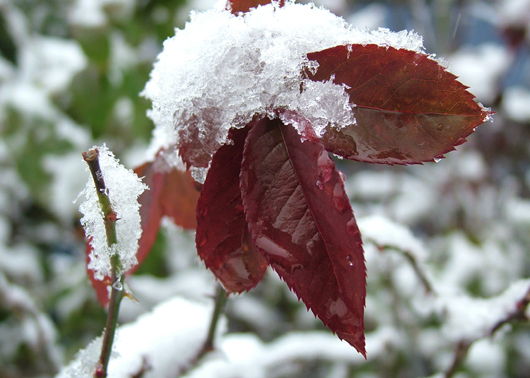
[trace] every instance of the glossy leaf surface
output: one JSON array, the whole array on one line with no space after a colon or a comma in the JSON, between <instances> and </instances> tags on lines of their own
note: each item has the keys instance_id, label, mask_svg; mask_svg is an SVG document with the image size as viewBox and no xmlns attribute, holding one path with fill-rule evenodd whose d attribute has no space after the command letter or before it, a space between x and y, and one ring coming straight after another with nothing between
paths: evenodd
<instances>
[{"instance_id":1,"label":"glossy leaf surface","mask_svg":"<svg viewBox=\"0 0 530 378\"><path fill-rule=\"evenodd\" d=\"M366 292L366 273L361 238L340 174L321 143L308 140L303 142L294 127L282 124L279 120L269 120L265 118L254 125L246 140L241 171L241 192L248 223L254 242L280 276L305 304L334 332L352 345L365 357L365 350L363 316Z\"/></svg>"},{"instance_id":2,"label":"glossy leaf surface","mask_svg":"<svg viewBox=\"0 0 530 378\"><path fill-rule=\"evenodd\" d=\"M338 46L318 52L308 54L308 58L320 64L316 73L304 72L311 80L326 81L332 78L335 84L345 84L352 104L356 105L354 111L357 124L338 130L330 128L321 140L329 151L349 159L373 163L396 164L413 164L436 160L466 141L466 137L473 132L475 127L484 122L489 113L474 101L474 97L456 77L427 55L408 50L372 45L353 45L349 46Z\"/></svg>"},{"instance_id":3,"label":"glossy leaf surface","mask_svg":"<svg viewBox=\"0 0 530 378\"><path fill-rule=\"evenodd\" d=\"M270 0L229 0L227 4L227 9L231 10L232 13L236 15L241 12L248 12L251 8L255 8L260 5L264 5L269 4L273 1ZM283 6L285 2L284 0L281 0L277 2L282 6Z\"/></svg>"},{"instance_id":4,"label":"glossy leaf surface","mask_svg":"<svg viewBox=\"0 0 530 378\"><path fill-rule=\"evenodd\" d=\"M225 144L215 153L197 205L197 225L196 242L198 254L228 292L237 293L250 290L258 284L262 279L267 267L267 262L254 246L250 237L243 209L239 179L244 143L249 128L252 124L243 129L232 129L230 135L233 144Z\"/></svg>"}]
</instances>

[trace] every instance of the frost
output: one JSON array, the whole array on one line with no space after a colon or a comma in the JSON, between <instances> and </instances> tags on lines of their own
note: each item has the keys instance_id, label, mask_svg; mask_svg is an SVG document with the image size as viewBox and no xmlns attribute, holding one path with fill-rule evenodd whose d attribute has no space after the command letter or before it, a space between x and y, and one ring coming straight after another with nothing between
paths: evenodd
<instances>
[{"instance_id":1,"label":"frost","mask_svg":"<svg viewBox=\"0 0 530 378\"><path fill-rule=\"evenodd\" d=\"M156 126L150 150L151 158L161 148L173 148L179 141L199 143L203 154L210 157L226 140L230 127L243 128L257 114L273 114L276 109L295 111L313 124L317 135L322 135L329 124L336 127L344 127L354 122L348 96L343 87L330 83L315 83L309 80L303 80L301 72L308 64L306 54L339 45L352 44L375 44L422 51L422 38L407 31L395 33L383 28L372 32L352 28L341 18L324 9L309 5L288 3L280 9L270 3L237 17L219 8L200 13L191 12L191 20L183 30L177 30L175 36L167 40L142 94L152 101L152 109L147 113Z\"/></svg>"},{"instance_id":2,"label":"frost","mask_svg":"<svg viewBox=\"0 0 530 378\"><path fill-rule=\"evenodd\" d=\"M114 255L119 255L121 266L121 274L137 264L136 255L138 247L138 241L141 235L141 230L138 197L147 187L132 171L124 168L104 144L99 148L99 162L113 210L117 213L116 232L118 242L111 247L108 246L103 217L92 176L90 176L85 188L79 195L85 195L86 199L80 206L80 210L84 215L81 222L85 230L86 236L90 239L93 250L90 255L90 260L88 268L93 270L97 279L101 280L106 276L111 276L111 265L110 258Z\"/></svg>"}]
</instances>

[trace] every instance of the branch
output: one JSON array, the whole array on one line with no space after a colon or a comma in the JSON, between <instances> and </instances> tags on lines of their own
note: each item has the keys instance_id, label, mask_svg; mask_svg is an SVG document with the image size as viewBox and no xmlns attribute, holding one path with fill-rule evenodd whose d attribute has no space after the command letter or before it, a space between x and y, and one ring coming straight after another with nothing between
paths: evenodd
<instances>
[{"instance_id":1,"label":"branch","mask_svg":"<svg viewBox=\"0 0 530 378\"><path fill-rule=\"evenodd\" d=\"M503 319L496 323L492 328L490 332L490 337L499 329L506 324L515 321L529 321L529 317L525 314L526 310L530 303L530 287L529 287L524 297L516 303L516 310L509 314Z\"/></svg>"},{"instance_id":2,"label":"branch","mask_svg":"<svg viewBox=\"0 0 530 378\"><path fill-rule=\"evenodd\" d=\"M214 350L214 342L217 326L220 316L223 312L227 301L228 295L227 293L220 284L218 284L215 296L215 303L213 311L207 336L202 347L194 358L185 367L180 367L177 373L177 377L184 375L197 365L205 355Z\"/></svg>"},{"instance_id":3,"label":"branch","mask_svg":"<svg viewBox=\"0 0 530 378\"><path fill-rule=\"evenodd\" d=\"M515 310L502 319L495 323L488 333L489 337L492 337L494 333L504 326L506 324L516 321L529 321L529 319L525 312L530 303L530 286L526 293L515 305ZM452 365L448 368L444 374L444 378L451 378L457 370L466 357L469 349L474 342L487 336L485 336L471 341L467 340L461 340L457 345Z\"/></svg>"},{"instance_id":4,"label":"branch","mask_svg":"<svg viewBox=\"0 0 530 378\"><path fill-rule=\"evenodd\" d=\"M435 293L432 285L427 277L420 267L418 262L416 258L413 253L409 250L404 250L392 245L383 245L379 244L374 240L370 240L380 251L385 250L393 250L403 255L410 264L416 274L421 282L423 286L426 293L428 294Z\"/></svg>"},{"instance_id":5,"label":"branch","mask_svg":"<svg viewBox=\"0 0 530 378\"><path fill-rule=\"evenodd\" d=\"M444 378L451 378L455 374L463 360L466 358L469 349L473 342L471 342L466 340L462 340L457 344L454 356L453 361L450 367L444 374Z\"/></svg>"},{"instance_id":6,"label":"branch","mask_svg":"<svg viewBox=\"0 0 530 378\"><path fill-rule=\"evenodd\" d=\"M118 275L121 270L121 265L118 254L111 257L111 276L112 284L106 326L104 332L100 357L94 375L95 378L103 378L107 377L108 365L112 349L118 317L120 303L124 295L123 284L124 286L124 274ZM97 147L87 152L82 153L83 158L89 167L92 175L103 215L108 247L117 244L116 225L117 217L116 213L112 208L99 162L99 152Z\"/></svg>"}]
</instances>

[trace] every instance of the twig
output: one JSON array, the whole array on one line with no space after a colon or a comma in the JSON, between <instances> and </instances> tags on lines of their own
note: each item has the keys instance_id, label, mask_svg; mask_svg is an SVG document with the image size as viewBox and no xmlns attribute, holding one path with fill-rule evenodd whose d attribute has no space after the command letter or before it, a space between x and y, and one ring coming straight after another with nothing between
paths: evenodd
<instances>
[{"instance_id":1,"label":"twig","mask_svg":"<svg viewBox=\"0 0 530 378\"><path fill-rule=\"evenodd\" d=\"M472 344L473 343L466 340L462 340L457 344L454 357L453 362L450 367L444 374L444 378L451 378L456 372L461 363L466 357L469 349Z\"/></svg>"},{"instance_id":2,"label":"twig","mask_svg":"<svg viewBox=\"0 0 530 378\"><path fill-rule=\"evenodd\" d=\"M530 304L530 286L525 295L520 300L516 302L515 310L504 318L500 320L493 326L489 332L490 337L503 326L514 321L529 321L529 320L525 313L527 308ZM466 340L461 340L457 345L452 365L444 374L444 378L451 378L455 373L462 362L466 358L470 345L481 338L472 341Z\"/></svg>"},{"instance_id":3,"label":"twig","mask_svg":"<svg viewBox=\"0 0 530 378\"><path fill-rule=\"evenodd\" d=\"M112 284L108 310L106 326L104 332L100 357L95 369L94 378L103 378L107 377L108 365L112 349L118 317L120 303L124 295L123 284L124 286L124 275L117 272L121 272L121 264L118 256L114 254L111 258L111 276ZM117 243L116 226L117 217L116 213L112 208L99 162L99 152L97 147L87 152L82 153L83 158L89 167L92 175L103 215L107 240L107 245L110 247Z\"/></svg>"},{"instance_id":4,"label":"twig","mask_svg":"<svg viewBox=\"0 0 530 378\"><path fill-rule=\"evenodd\" d=\"M490 337L499 329L504 325L513 321L529 321L529 320L525 313L527 308L530 303L530 287L529 287L524 297L516 303L516 308L513 312L508 315L503 319L496 323L490 332Z\"/></svg>"},{"instance_id":5,"label":"twig","mask_svg":"<svg viewBox=\"0 0 530 378\"><path fill-rule=\"evenodd\" d=\"M202 358L210 352L214 350L214 341L218 323L220 316L223 312L227 301L228 295L219 283L216 290L215 299L215 303L213 311L207 336L201 348L195 357L185 366L180 368L177 372L177 378L189 371L199 363Z\"/></svg>"},{"instance_id":6,"label":"twig","mask_svg":"<svg viewBox=\"0 0 530 378\"><path fill-rule=\"evenodd\" d=\"M372 243L381 251L386 249L389 250L393 250L397 252L402 254L407 260L420 280L423 286L426 293L429 294L434 293L433 287L429 280L424 273L420 267L417 260L414 255L414 254L407 250L400 249L394 246L390 245L381 245L372 240Z\"/></svg>"}]
</instances>

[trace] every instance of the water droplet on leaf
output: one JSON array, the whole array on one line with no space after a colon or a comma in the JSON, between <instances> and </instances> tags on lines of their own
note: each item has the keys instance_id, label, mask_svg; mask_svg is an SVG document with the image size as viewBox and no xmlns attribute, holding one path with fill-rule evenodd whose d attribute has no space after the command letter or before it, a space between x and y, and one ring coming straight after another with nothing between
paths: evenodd
<instances>
[{"instance_id":1,"label":"water droplet on leaf","mask_svg":"<svg viewBox=\"0 0 530 378\"><path fill-rule=\"evenodd\" d=\"M115 289L119 291L123 290L123 286L121 282L119 280L115 282L114 282L112 286Z\"/></svg>"},{"instance_id":2,"label":"water droplet on leaf","mask_svg":"<svg viewBox=\"0 0 530 378\"><path fill-rule=\"evenodd\" d=\"M433 159L435 163L437 163L441 161L443 159L440 157L434 157L434 159Z\"/></svg>"},{"instance_id":3,"label":"water droplet on leaf","mask_svg":"<svg viewBox=\"0 0 530 378\"><path fill-rule=\"evenodd\" d=\"M329 156L328 152L324 150L318 158L317 163L317 173L321 181L324 183L328 182L331 179L335 166L333 162Z\"/></svg>"},{"instance_id":4,"label":"water droplet on leaf","mask_svg":"<svg viewBox=\"0 0 530 378\"><path fill-rule=\"evenodd\" d=\"M324 187L322 182L319 180L316 181L316 187L317 185L318 189L323 190Z\"/></svg>"},{"instance_id":5,"label":"water droplet on leaf","mask_svg":"<svg viewBox=\"0 0 530 378\"><path fill-rule=\"evenodd\" d=\"M458 146L461 145L466 142L466 139L462 137L460 138L455 142L454 146Z\"/></svg>"},{"instance_id":6,"label":"water droplet on leaf","mask_svg":"<svg viewBox=\"0 0 530 378\"><path fill-rule=\"evenodd\" d=\"M356 235L359 231L356 222L354 218L353 218L349 220L346 225L346 229L347 233L351 235Z\"/></svg>"},{"instance_id":7,"label":"water droplet on leaf","mask_svg":"<svg viewBox=\"0 0 530 378\"><path fill-rule=\"evenodd\" d=\"M351 255L347 255L347 261L349 266L353 266L354 264L354 263L353 259Z\"/></svg>"},{"instance_id":8,"label":"water droplet on leaf","mask_svg":"<svg viewBox=\"0 0 530 378\"><path fill-rule=\"evenodd\" d=\"M340 183L337 183L334 188L332 201L335 208L341 213L342 213L348 208L349 204L349 202L346 196L342 186Z\"/></svg>"},{"instance_id":9,"label":"water droplet on leaf","mask_svg":"<svg viewBox=\"0 0 530 378\"><path fill-rule=\"evenodd\" d=\"M440 131L443 129L443 124L438 124L437 126L437 130Z\"/></svg>"}]
</instances>

